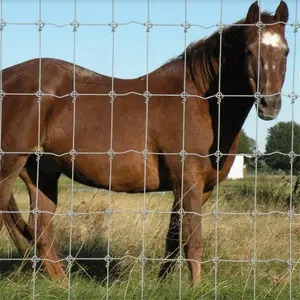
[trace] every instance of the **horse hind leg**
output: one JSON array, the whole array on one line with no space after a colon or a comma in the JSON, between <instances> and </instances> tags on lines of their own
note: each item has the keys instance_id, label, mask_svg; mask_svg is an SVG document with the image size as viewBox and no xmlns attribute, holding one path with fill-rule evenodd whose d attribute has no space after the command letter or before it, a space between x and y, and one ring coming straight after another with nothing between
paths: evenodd
<instances>
[{"instance_id":1,"label":"horse hind leg","mask_svg":"<svg viewBox=\"0 0 300 300\"><path fill-rule=\"evenodd\" d=\"M10 235L16 247L21 255L21 256L25 257L26 254L28 249L28 244L27 247L24 243L24 240L20 239L22 235L27 241L27 242L32 243L32 238L27 228L27 224L19 211L19 209L13 195L13 193L9 202L8 211L13 212L13 213L4 214L3 219L3 220L8 232Z\"/></svg>"},{"instance_id":2,"label":"horse hind leg","mask_svg":"<svg viewBox=\"0 0 300 300\"><path fill-rule=\"evenodd\" d=\"M174 201L170 219L169 227L166 239L166 248L165 257L166 261L163 262L160 268L159 274L159 278L165 278L174 268L175 264L175 260L177 257L179 253L180 242L179 241L179 233L180 227L179 214L177 213L180 207L180 193L178 193L174 192Z\"/></svg>"},{"instance_id":3,"label":"horse hind leg","mask_svg":"<svg viewBox=\"0 0 300 300\"><path fill-rule=\"evenodd\" d=\"M14 213L3 214L3 221L15 245L19 252L23 257L27 254L28 250L28 245L24 245L24 239L30 244L34 244L34 237L29 229L28 225L24 219L15 200L13 193L9 202L8 208L8 212L9 211ZM30 198L31 202L35 200ZM26 173L26 170L21 171ZM22 235L23 239L20 239Z\"/></svg>"},{"instance_id":4,"label":"horse hind leg","mask_svg":"<svg viewBox=\"0 0 300 300\"><path fill-rule=\"evenodd\" d=\"M9 212L7 213L10 200L12 195L12 191L17 178L26 163L28 156L23 155L11 154L7 154L2 157L0 161L1 165L0 170L0 210L4 212L1 218L1 227L4 220L11 215ZM20 248L21 253L25 248ZM17 242L21 245L20 241Z\"/></svg>"},{"instance_id":5,"label":"horse hind leg","mask_svg":"<svg viewBox=\"0 0 300 300\"><path fill-rule=\"evenodd\" d=\"M35 224L36 226L35 216L31 213L29 217L28 223L19 218L14 221L18 223L16 227L19 231L29 242L34 243L36 240L36 246L40 257L42 258L44 267L52 279L60 277L65 277L65 273L62 265L59 261L54 245L52 222L53 215L56 209L58 194L58 181L60 174L58 173L47 173L40 170L39 173L39 184L37 188L36 183L36 164L31 164L29 163L21 173L20 176L26 185L30 196L30 206L31 210L36 209L36 196L38 196L37 207L40 212L37 218L37 236L35 236Z\"/></svg>"},{"instance_id":6,"label":"horse hind leg","mask_svg":"<svg viewBox=\"0 0 300 300\"><path fill-rule=\"evenodd\" d=\"M0 177L0 211L7 211L11 197L13 188L17 178L24 167L29 156L13 155L6 155L1 158ZM6 216L5 212L3 216ZM1 222L3 222L3 218L2 220Z\"/></svg>"}]
</instances>

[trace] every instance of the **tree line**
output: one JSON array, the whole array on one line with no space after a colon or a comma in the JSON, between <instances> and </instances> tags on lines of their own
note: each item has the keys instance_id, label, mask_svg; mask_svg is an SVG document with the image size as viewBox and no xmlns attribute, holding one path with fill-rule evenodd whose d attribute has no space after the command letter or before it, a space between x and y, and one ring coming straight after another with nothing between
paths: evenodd
<instances>
[{"instance_id":1,"label":"tree line","mask_svg":"<svg viewBox=\"0 0 300 300\"><path fill-rule=\"evenodd\" d=\"M265 152L258 155L257 164L258 171L290 172L291 168L291 161L293 161L293 173L300 171L300 125L295 122L289 122L280 122L268 129L268 135L267 133ZM253 157L246 157L245 160L248 171L255 170L255 159L252 154L255 154L256 146L255 140L247 135L242 129L238 149L238 153L243 153ZM293 143L293 149L292 146L292 141Z\"/></svg>"}]
</instances>

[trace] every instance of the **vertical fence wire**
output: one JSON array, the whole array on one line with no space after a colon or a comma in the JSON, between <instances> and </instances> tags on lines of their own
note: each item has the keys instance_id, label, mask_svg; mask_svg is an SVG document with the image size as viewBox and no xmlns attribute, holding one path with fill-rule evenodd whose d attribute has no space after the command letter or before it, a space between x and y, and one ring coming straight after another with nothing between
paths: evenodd
<instances>
[{"instance_id":1,"label":"vertical fence wire","mask_svg":"<svg viewBox=\"0 0 300 300\"><path fill-rule=\"evenodd\" d=\"M218 25L219 29L219 51L218 74L218 91L216 96L218 108L217 133L217 149L215 154L216 158L216 165L217 169L216 172L217 176L216 193L215 210L213 214L215 220L214 225L214 255L213 259L214 267L214 298L217 299L218 297L218 260L219 262L218 255L218 229L219 207L219 199L220 195L219 182L220 160L222 156L220 149L221 131L221 106L223 95L221 91L222 86L221 82L222 78L222 42L224 25L223 22L223 0L220 0L220 20Z\"/></svg>"},{"instance_id":2,"label":"vertical fence wire","mask_svg":"<svg viewBox=\"0 0 300 300\"><path fill-rule=\"evenodd\" d=\"M70 152L71 158L71 187L70 206L70 211L66 213L69 218L69 248L68 257L66 258L68 265L68 300L72 299L71 298L72 276L72 268L74 261L72 254L72 244L73 232L74 210L74 178L75 162L76 150L75 146L76 126L76 103L78 95L76 89L76 37L77 29L79 25L77 21L77 0L74 0L73 21L71 24L73 28L73 56L72 61L73 59L72 78L72 91L71 95L72 103L72 148Z\"/></svg>"},{"instance_id":3,"label":"vertical fence wire","mask_svg":"<svg viewBox=\"0 0 300 300\"><path fill-rule=\"evenodd\" d=\"M110 270L110 264L112 259L110 253L111 236L112 216L113 211L112 210L112 174L114 153L113 146L113 137L114 115L114 102L115 98L114 83L114 77L115 59L114 54L115 56L115 29L117 28L117 24L115 21L115 2L116 1L112 0L112 7L111 14L112 20L110 24L111 28L112 38L112 50L111 73L111 90L109 94L110 98L110 147L108 151L109 165L109 188L107 216L108 217L107 222L108 229L107 242L106 267L107 272L106 277L106 299L109 299Z\"/></svg>"},{"instance_id":4,"label":"vertical fence wire","mask_svg":"<svg viewBox=\"0 0 300 300\"><path fill-rule=\"evenodd\" d=\"M179 274L179 283L178 294L179 300L183 299L182 298L182 278L183 256L183 246L182 242L183 236L183 217L184 211L183 207L184 195L184 181L185 161L186 157L185 144L185 137L186 115L186 103L188 96L186 91L187 61L186 55L187 35L187 31L189 27L187 20L187 0L184 0L184 26L183 24L184 30L184 61L183 84L183 91L181 95L182 101L182 149L180 153L181 155L181 183L180 208L178 213L179 215L180 226L179 231L179 256L178 260Z\"/></svg>"},{"instance_id":5,"label":"vertical fence wire","mask_svg":"<svg viewBox=\"0 0 300 300\"><path fill-rule=\"evenodd\" d=\"M145 250L145 221L147 214L146 200L147 182L147 170L148 148L148 134L149 112L149 102L150 98L149 85L149 76L148 72L149 66L149 35L151 26L150 17L150 0L147 0L147 20L145 24L146 26L146 82L146 86L144 95L145 99L145 128L143 158L144 170L143 174L144 178L144 183L142 203L141 211L142 229L142 237L141 235L142 246L140 258L141 268L141 299L144 299L144 290L145 284L144 280L145 274L145 265L146 261Z\"/></svg>"},{"instance_id":6,"label":"vertical fence wire","mask_svg":"<svg viewBox=\"0 0 300 300\"><path fill-rule=\"evenodd\" d=\"M39 181L40 159L41 154L40 139L40 133L41 121L40 117L41 111L42 89L42 63L41 59L42 43L42 29L43 25L42 18L42 4L41 0L38 0L38 21L36 24L38 27L38 37L39 35L38 41L39 45L38 46L38 63L39 61L38 68L38 90L36 94L38 121L37 127L38 125L37 132L37 141L36 160L37 164L36 169L36 185L35 202L35 206L32 212L34 217L34 254L32 258L33 267L32 290L32 298L35 299L36 291L36 282L37 268L37 264L39 260L37 249L37 242L40 237L38 235L39 231L38 230L39 206L38 207L39 193Z\"/></svg>"},{"instance_id":7,"label":"vertical fence wire","mask_svg":"<svg viewBox=\"0 0 300 300\"><path fill-rule=\"evenodd\" d=\"M253 256L251 261L253 270L253 299L256 299L256 293L257 271L257 199L258 177L258 161L259 157L258 138L259 129L258 122L259 119L258 114L258 106L256 110L255 123L255 165L254 188L253 210L251 216L252 216L253 236ZM256 92L254 96L256 102L257 107L261 98L260 89L260 79L261 57L260 59L261 53L261 32L264 25L261 21L261 5L262 1L258 0L259 9L258 20L256 24L258 33L258 50L257 71L257 75Z\"/></svg>"},{"instance_id":8,"label":"vertical fence wire","mask_svg":"<svg viewBox=\"0 0 300 300\"><path fill-rule=\"evenodd\" d=\"M294 52L293 59L292 83L292 94L290 95L292 108L292 113L291 136L291 150L289 154L290 162L290 190L289 209L287 214L289 223L289 244L288 246L289 258L287 262L289 277L289 300L293 299L292 286L293 263L292 240L292 224L294 211L293 202L293 183L294 159L296 158L294 150L295 126L295 101L296 99L295 94L296 68L297 34L298 14L298 0L295 1L294 32L294 44L293 48Z\"/></svg>"}]
</instances>

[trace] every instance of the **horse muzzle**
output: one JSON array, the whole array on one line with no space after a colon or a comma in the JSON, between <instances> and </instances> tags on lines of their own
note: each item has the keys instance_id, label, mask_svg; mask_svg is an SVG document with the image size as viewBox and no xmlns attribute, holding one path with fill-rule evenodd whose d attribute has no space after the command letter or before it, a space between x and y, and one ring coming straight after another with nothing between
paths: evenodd
<instances>
[{"instance_id":1,"label":"horse muzzle","mask_svg":"<svg viewBox=\"0 0 300 300\"><path fill-rule=\"evenodd\" d=\"M269 120L274 120L278 115L281 109L281 95L275 95L271 96L266 96L262 97L257 105L258 115L260 119L268 121Z\"/></svg>"}]
</instances>

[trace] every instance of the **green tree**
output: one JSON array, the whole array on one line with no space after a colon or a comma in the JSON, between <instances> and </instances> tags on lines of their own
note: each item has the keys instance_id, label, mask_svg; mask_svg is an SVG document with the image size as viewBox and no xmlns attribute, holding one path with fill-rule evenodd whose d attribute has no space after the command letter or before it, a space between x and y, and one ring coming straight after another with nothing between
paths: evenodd
<instances>
[{"instance_id":1,"label":"green tree","mask_svg":"<svg viewBox=\"0 0 300 300\"><path fill-rule=\"evenodd\" d=\"M243 129L242 128L241 133L238 148L238 153L252 154L255 149L255 140L247 136L247 135Z\"/></svg>"},{"instance_id":2,"label":"green tree","mask_svg":"<svg viewBox=\"0 0 300 300\"><path fill-rule=\"evenodd\" d=\"M247 135L243 129L242 128L241 133L238 148L238 153L248 154L251 155L255 149L255 146L256 144L254 139L248 136ZM245 157L245 162L247 166L248 171L253 171L255 167L254 159L253 158Z\"/></svg>"},{"instance_id":3,"label":"green tree","mask_svg":"<svg viewBox=\"0 0 300 300\"><path fill-rule=\"evenodd\" d=\"M287 154L291 152L292 128L292 122L279 122L279 123L270 128L269 128L267 137L266 142L266 153L271 153L277 151ZM265 161L270 168L274 170L278 170L289 171L291 166L290 163L290 157L285 155L273 154L265 157ZM300 154L300 125L294 122L294 134L293 138L294 144L293 150L296 154ZM300 170L300 157L295 157L293 163L293 168L295 172Z\"/></svg>"}]
</instances>

